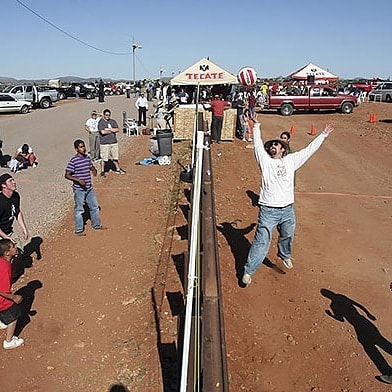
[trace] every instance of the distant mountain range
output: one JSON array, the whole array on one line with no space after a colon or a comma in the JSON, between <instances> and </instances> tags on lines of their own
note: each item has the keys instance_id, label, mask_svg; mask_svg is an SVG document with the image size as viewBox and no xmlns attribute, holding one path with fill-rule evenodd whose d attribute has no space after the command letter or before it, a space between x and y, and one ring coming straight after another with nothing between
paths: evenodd
<instances>
[{"instance_id":1,"label":"distant mountain range","mask_svg":"<svg viewBox=\"0 0 392 392\"><path fill-rule=\"evenodd\" d=\"M32 83L41 84L48 84L49 79L18 79L6 77L1 77L0 75L0 84L6 85L15 84L34 84ZM79 82L88 83L99 81L100 78L82 78L75 76L63 76L65 77L52 78L55 80L59 80L63 83ZM115 81L112 79L103 79L106 81Z\"/></svg>"}]
</instances>

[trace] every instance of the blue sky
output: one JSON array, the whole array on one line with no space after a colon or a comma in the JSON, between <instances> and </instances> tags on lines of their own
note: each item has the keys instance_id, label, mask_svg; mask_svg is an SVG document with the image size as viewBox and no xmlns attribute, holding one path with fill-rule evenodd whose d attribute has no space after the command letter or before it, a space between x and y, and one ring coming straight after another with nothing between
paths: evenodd
<instances>
[{"instance_id":1,"label":"blue sky","mask_svg":"<svg viewBox=\"0 0 392 392\"><path fill-rule=\"evenodd\" d=\"M162 76L168 77L179 73L203 57L208 57L215 63L229 71L235 73L243 66L252 66L260 77L285 76L311 62L343 78L366 77L392 78L392 52L391 48L392 26L392 0L336 1L281 0L277 1L251 0L244 2L233 0L190 1L186 0L113 0L109 1L93 0L1 0L1 47L0 76L22 79L49 79L65 76L96 77L133 80L132 41L143 46L135 51L136 79L149 78L158 78L162 69ZM44 21L23 6L20 2L60 29L77 39L73 39ZM76 40L82 41L101 50L96 50Z\"/></svg>"}]
</instances>

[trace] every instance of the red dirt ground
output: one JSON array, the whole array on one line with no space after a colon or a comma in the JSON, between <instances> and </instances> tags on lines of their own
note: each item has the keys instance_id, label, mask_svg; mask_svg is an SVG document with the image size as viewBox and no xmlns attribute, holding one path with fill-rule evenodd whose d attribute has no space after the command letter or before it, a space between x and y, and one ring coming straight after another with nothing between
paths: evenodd
<instances>
[{"instance_id":1,"label":"red dirt ground","mask_svg":"<svg viewBox=\"0 0 392 392\"><path fill-rule=\"evenodd\" d=\"M293 257L294 269L287 272L277 260L275 243L269 253L270 264L261 267L248 288L240 288L236 274L242 269L252 239L258 211L253 199L259 191L260 175L251 149L243 141L226 142L212 146L213 169L224 306L230 391L278 392L385 391L389 388L375 378L383 372L392 370L392 326L390 281L391 275L392 190L391 123L368 123L370 113L376 113L377 120L392 119L392 104L364 103L351 116L334 113L316 114L301 114L285 117L272 113L258 114L266 140L295 125L292 145L297 151L313 139L308 133L313 123L318 134L326 122L334 122L335 130L316 154L296 175L296 201L297 225ZM171 166L138 166L133 164L146 156L147 135L135 139L124 167L129 174L95 180L95 186L102 211L102 222L110 228L104 232L87 231L87 237L75 239L71 212L53 238L43 240L42 254L16 283L14 288L22 288L30 282L32 313L21 333L27 342L23 348L3 352L0 361L0 391L47 392L84 391L105 392L110 391L154 392L175 390L174 354L176 345L177 308L169 307L168 293L177 300L182 293L181 278L183 254L187 248L186 231L187 185L177 181L181 167L175 163L177 157L185 164L189 164L189 142L174 143L175 157ZM154 302L161 308L158 328Z\"/></svg>"}]
</instances>

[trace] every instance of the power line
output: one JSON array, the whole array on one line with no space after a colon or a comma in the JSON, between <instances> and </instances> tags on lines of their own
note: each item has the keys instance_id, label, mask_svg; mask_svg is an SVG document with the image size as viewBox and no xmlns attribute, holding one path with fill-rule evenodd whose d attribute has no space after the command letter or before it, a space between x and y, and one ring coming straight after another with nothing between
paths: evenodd
<instances>
[{"instance_id":1,"label":"power line","mask_svg":"<svg viewBox=\"0 0 392 392\"><path fill-rule=\"evenodd\" d=\"M130 52L122 53L118 53L105 50L101 49L81 40L65 31L48 20L30 8L21 1L19 0L15 0L16 2L25 8L39 18L57 30L61 32L70 38L80 43L93 49L107 54L116 55L128 55L132 54Z\"/></svg>"}]
</instances>

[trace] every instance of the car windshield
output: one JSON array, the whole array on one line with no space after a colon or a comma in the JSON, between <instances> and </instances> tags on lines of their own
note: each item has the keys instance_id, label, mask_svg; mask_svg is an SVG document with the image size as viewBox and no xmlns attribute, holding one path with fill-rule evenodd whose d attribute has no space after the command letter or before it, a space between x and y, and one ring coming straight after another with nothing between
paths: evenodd
<instances>
[{"instance_id":1,"label":"car windshield","mask_svg":"<svg viewBox=\"0 0 392 392\"><path fill-rule=\"evenodd\" d=\"M14 86L10 86L6 87L3 91L4 93L8 93L12 88Z\"/></svg>"}]
</instances>

